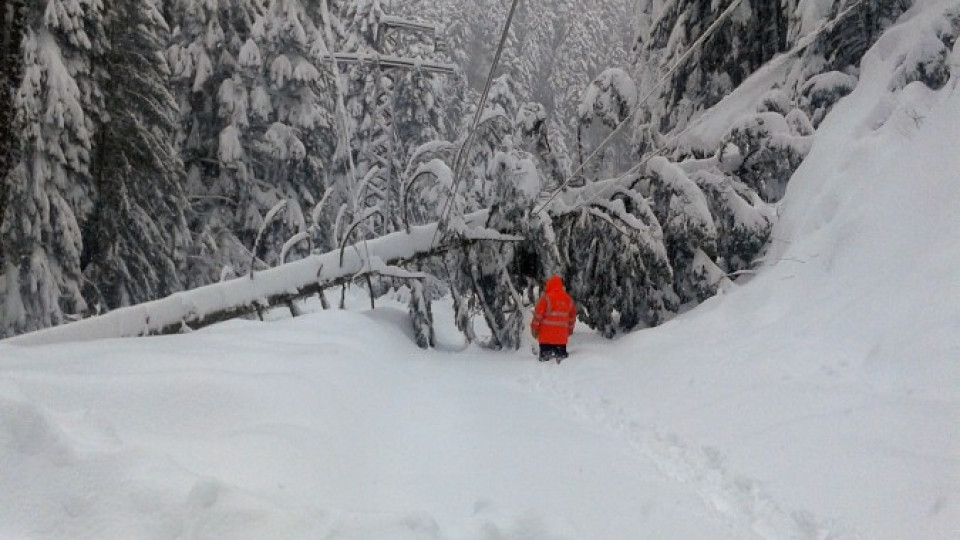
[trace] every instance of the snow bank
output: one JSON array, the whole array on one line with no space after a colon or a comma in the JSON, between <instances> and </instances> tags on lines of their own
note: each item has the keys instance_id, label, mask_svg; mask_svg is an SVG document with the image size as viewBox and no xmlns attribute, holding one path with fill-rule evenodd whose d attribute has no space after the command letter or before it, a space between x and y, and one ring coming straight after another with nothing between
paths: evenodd
<instances>
[{"instance_id":1,"label":"snow bank","mask_svg":"<svg viewBox=\"0 0 960 540\"><path fill-rule=\"evenodd\" d=\"M930 2L920 6L881 39L863 61L860 83L823 122L807 159L791 180L764 270L750 282L657 329L631 336L616 344L617 352L585 357L578 374L556 378L554 389L624 438L652 448L667 473L692 482L734 520L749 516L761 537L950 538L960 529L960 389L960 280L956 279L960 262L960 152L960 88L956 64L949 84L937 91L916 82L895 91L901 61L954 2Z\"/></svg>"},{"instance_id":2,"label":"snow bank","mask_svg":"<svg viewBox=\"0 0 960 540\"><path fill-rule=\"evenodd\" d=\"M727 526L683 487L660 476L653 467L574 417L559 413L534 390L543 367L533 360L471 350L459 356L414 348L404 308L387 305L371 313L332 311L266 324L235 321L188 335L18 349L0 344L0 461L7 464L0 490L0 537L60 539L100 538L285 539L333 538L375 540L530 538L560 540L639 537L742 538L745 529ZM456 331L448 326L439 332L448 346L456 344ZM351 299L353 307L367 302L360 296Z\"/></svg>"}]
</instances>

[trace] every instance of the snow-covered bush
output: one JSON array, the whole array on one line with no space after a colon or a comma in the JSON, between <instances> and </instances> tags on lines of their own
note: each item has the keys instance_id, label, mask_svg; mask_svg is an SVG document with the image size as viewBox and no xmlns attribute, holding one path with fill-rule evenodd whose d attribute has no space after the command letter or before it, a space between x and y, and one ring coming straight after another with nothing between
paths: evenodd
<instances>
[{"instance_id":1,"label":"snow-covered bush","mask_svg":"<svg viewBox=\"0 0 960 540\"><path fill-rule=\"evenodd\" d=\"M809 78L801 87L799 104L806 113L812 120L814 125L818 126L838 101L853 91L857 84L857 78L849 74L837 71L834 71L815 75Z\"/></svg>"},{"instance_id":2,"label":"snow-covered bush","mask_svg":"<svg viewBox=\"0 0 960 540\"><path fill-rule=\"evenodd\" d=\"M663 321L678 309L679 299L672 288L674 276L664 243L663 231L646 198L636 191L618 187L608 198L598 197L587 206L560 211L554 220L558 245L565 268L564 277L571 295L576 299L579 319L607 337L639 327L655 326Z\"/></svg>"},{"instance_id":3,"label":"snow-covered bush","mask_svg":"<svg viewBox=\"0 0 960 540\"><path fill-rule=\"evenodd\" d=\"M651 200L651 207L661 224L667 255L674 273L674 287L682 303L702 301L716 293L717 284L705 270L705 261L714 261L717 255L718 232L705 195L680 167L661 157L650 159L640 184L642 192L647 193Z\"/></svg>"},{"instance_id":4,"label":"snow-covered bush","mask_svg":"<svg viewBox=\"0 0 960 540\"><path fill-rule=\"evenodd\" d=\"M891 83L890 91L895 91L905 87L909 84L918 81L935 90L942 88L948 81L951 75L948 59L960 31L960 12L953 21L942 19L941 27L930 33L917 36L916 42L908 54L901 58L894 79Z\"/></svg>"},{"instance_id":5,"label":"snow-covered bush","mask_svg":"<svg viewBox=\"0 0 960 540\"><path fill-rule=\"evenodd\" d=\"M706 196L717 228L717 264L728 273L749 269L768 242L774 222L774 212L773 207L763 201L757 193L735 178L714 170L699 170L692 175L692 180L699 186Z\"/></svg>"},{"instance_id":6,"label":"snow-covered bush","mask_svg":"<svg viewBox=\"0 0 960 540\"><path fill-rule=\"evenodd\" d=\"M792 113L793 122L788 122L784 116L776 112L763 112L745 118L735 125L724 140L725 147L732 146L741 158L740 164L733 174L768 202L779 201L785 193L787 184L809 150L810 139L801 134L800 129L804 129L802 111Z\"/></svg>"}]
</instances>

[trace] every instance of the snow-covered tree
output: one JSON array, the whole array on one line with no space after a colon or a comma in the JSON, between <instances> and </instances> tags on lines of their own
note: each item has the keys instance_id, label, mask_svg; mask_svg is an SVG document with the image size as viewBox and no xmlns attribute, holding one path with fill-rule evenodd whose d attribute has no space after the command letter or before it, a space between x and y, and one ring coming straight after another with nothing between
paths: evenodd
<instances>
[{"instance_id":1,"label":"snow-covered tree","mask_svg":"<svg viewBox=\"0 0 960 540\"><path fill-rule=\"evenodd\" d=\"M401 217L404 227L408 228L412 224L422 224L438 222L446 210L448 222L460 220L468 207L463 190L459 188L454 196L454 174L450 164L454 162L455 145L445 141L431 141L414 150L401 177Z\"/></svg>"},{"instance_id":2,"label":"snow-covered tree","mask_svg":"<svg viewBox=\"0 0 960 540\"><path fill-rule=\"evenodd\" d=\"M630 0L559 0L546 5L524 2L519 5L502 59L503 73L511 77L518 100L543 104L558 137L557 144L571 145L574 141L576 113L581 91L607 66L625 64L629 58L630 36ZM449 46L451 59L463 69L469 88L478 91L482 88L499 41L510 3L497 0L478 0L470 2L455 0L414 0L394 4L399 13L412 17L424 17L441 23L441 36Z\"/></svg>"},{"instance_id":3,"label":"snow-covered tree","mask_svg":"<svg viewBox=\"0 0 960 540\"><path fill-rule=\"evenodd\" d=\"M715 294L717 283L723 274L714 262L717 256L717 229L705 195L680 167L661 157L656 157L649 162L641 189L650 197L653 210L663 229L665 247L674 272L674 287L682 302L700 302Z\"/></svg>"},{"instance_id":4,"label":"snow-covered tree","mask_svg":"<svg viewBox=\"0 0 960 540\"><path fill-rule=\"evenodd\" d=\"M564 265L565 280L569 292L577 301L579 318L588 325L607 337L636 328L657 325L670 317L677 309L680 302L674 290L674 274L664 242L664 232L648 198L635 189L613 186L610 181L584 186L587 203L570 208L561 207L553 212L557 241Z\"/></svg>"},{"instance_id":5,"label":"snow-covered tree","mask_svg":"<svg viewBox=\"0 0 960 540\"><path fill-rule=\"evenodd\" d=\"M557 118L559 124L569 128L574 127L581 90L607 66L626 63L627 57L630 1L621 0L562 0L553 2L547 7L525 2L521 4L514 30L510 37L506 59L509 72L518 85L520 96L543 104L551 117Z\"/></svg>"},{"instance_id":6,"label":"snow-covered tree","mask_svg":"<svg viewBox=\"0 0 960 540\"><path fill-rule=\"evenodd\" d=\"M4 179L5 191L4 215L0 232L4 265L0 272L0 333L7 334L32 330L60 323L66 316L81 313L88 308L81 295L81 225L91 209L90 153L93 146L93 123L90 116L98 96L92 81L92 56L102 43L102 4L97 0L49 0L39 5L27 6L21 53L22 76L14 102L15 110L14 131L21 134L15 162Z\"/></svg>"},{"instance_id":7,"label":"snow-covered tree","mask_svg":"<svg viewBox=\"0 0 960 540\"><path fill-rule=\"evenodd\" d=\"M191 227L197 236L195 261L198 265L190 271L197 285L216 279L224 267L240 267L247 261L259 216L250 216L253 179L244 159L253 139L248 132L251 89L246 87L240 73L239 55L251 33L253 25L264 10L261 0L169 0L168 12L172 15L173 41L167 52L181 114L182 131L181 154L187 173L186 189L196 215Z\"/></svg>"},{"instance_id":8,"label":"snow-covered tree","mask_svg":"<svg viewBox=\"0 0 960 540\"><path fill-rule=\"evenodd\" d=\"M469 302L460 306L464 310L473 305L482 313L491 335L488 345L497 349L519 347L525 311L524 292L528 285L539 283L559 266L552 243L544 245L542 240L553 235L540 229L550 225L534 218L533 210L543 183L532 157L520 150L498 151L489 167L488 180L491 184L491 206L486 225L490 229L519 238L524 238L523 242L478 242L468 248L458 262L454 293L469 298Z\"/></svg>"},{"instance_id":9,"label":"snow-covered tree","mask_svg":"<svg viewBox=\"0 0 960 540\"><path fill-rule=\"evenodd\" d=\"M254 141L247 159L256 184L257 195L251 202L255 207L246 212L255 219L250 225L263 226L256 218L282 200L288 201L288 209L272 228L271 237L262 245L267 262L277 262L281 246L289 236L305 229L304 210L315 207L326 187L324 182L335 148L335 82L328 64L328 49L323 24L325 15L318 5L297 0L278 0L269 3L263 16L255 22L252 35L241 49L240 61L242 78L251 90L250 132ZM328 233L316 238L319 247L334 246L328 222L314 224Z\"/></svg>"},{"instance_id":10,"label":"snow-covered tree","mask_svg":"<svg viewBox=\"0 0 960 540\"><path fill-rule=\"evenodd\" d=\"M501 152L514 150L518 142L515 136L515 122L519 109L519 105L512 80L505 74L493 81L485 108L482 113L470 148L466 150L465 158L467 166L465 178L461 180L464 192L473 208L486 208L492 204L495 196L492 183L487 181L488 172L497 154ZM469 123L475 114L476 106L473 106L470 117L464 119L464 123L461 129L465 133L472 129Z\"/></svg>"},{"instance_id":11,"label":"snow-covered tree","mask_svg":"<svg viewBox=\"0 0 960 540\"><path fill-rule=\"evenodd\" d=\"M4 3L4 9L0 10L0 63L0 125L12 126L15 116L15 92L21 79L23 58L20 51L27 11L25 0L16 0ZM16 159L17 135L14 129L7 129L0 136L0 179L5 178ZM4 209L6 199L6 183L0 180L0 224L5 214ZM0 268L3 264L3 256L2 245L0 245Z\"/></svg>"},{"instance_id":12,"label":"snow-covered tree","mask_svg":"<svg viewBox=\"0 0 960 540\"><path fill-rule=\"evenodd\" d=\"M193 227L201 237L202 256L214 262L207 272L209 278L219 274L222 267L244 268L253 259L275 264L286 239L306 229L305 215L320 201L335 146L335 85L329 65L329 35L339 25L326 2L312 3L299 0L220 0L212 3L193 0L173 0L176 19L174 42L167 52L178 84L185 135L183 153L189 176L188 190L199 218ZM320 247L336 245L325 213L314 214L323 222L312 224ZM267 212L281 201L287 201L287 210L272 223L264 223ZM265 225L267 229L255 257L251 256L255 240Z\"/></svg>"},{"instance_id":13,"label":"snow-covered tree","mask_svg":"<svg viewBox=\"0 0 960 540\"><path fill-rule=\"evenodd\" d=\"M810 129L810 122L801 110L793 109L793 117L797 123L797 127L792 127L784 115L774 111L761 112L743 119L735 124L726 138L725 150L735 152L740 165L735 169L734 174L765 201L770 202L779 201L785 193L787 184L809 150L809 132L803 133L798 129Z\"/></svg>"},{"instance_id":14,"label":"snow-covered tree","mask_svg":"<svg viewBox=\"0 0 960 540\"><path fill-rule=\"evenodd\" d=\"M379 209L378 215L364 224L364 234L368 236L390 232L401 226L402 175L414 150L426 143L443 139L443 119L441 115L447 93L443 79L414 65L412 69L382 66L376 59L381 56L431 61L442 60L442 55L436 50L432 35L410 34L392 25L381 1L343 2L339 9L340 30L334 32L337 51L370 56L371 61L337 66L343 105L340 129L344 138L334 167L341 199L337 206L354 219L373 208Z\"/></svg>"},{"instance_id":15,"label":"snow-covered tree","mask_svg":"<svg viewBox=\"0 0 960 540\"><path fill-rule=\"evenodd\" d=\"M550 191L558 189L564 184L571 173L571 162L562 129L558 124L555 119L550 117L547 109L542 103L528 102L520 105L514 124L520 148L536 158L538 168L544 176L545 180L543 188Z\"/></svg>"},{"instance_id":16,"label":"snow-covered tree","mask_svg":"<svg viewBox=\"0 0 960 540\"><path fill-rule=\"evenodd\" d=\"M577 110L577 167L584 169L581 174L593 180L603 177L613 176L624 169L629 159L628 130L624 129L614 135L615 139L607 142L607 138L628 121L637 106L638 97L636 85L632 79L623 69L609 68L599 75L584 92L581 103ZM586 162L595 151L601 152L590 162Z\"/></svg>"},{"instance_id":17,"label":"snow-covered tree","mask_svg":"<svg viewBox=\"0 0 960 540\"><path fill-rule=\"evenodd\" d=\"M639 52L638 62L646 73L641 89L645 92L669 69L676 68L664 87L659 92L650 121L664 133L676 126L683 126L695 112L714 105L766 62L787 49L790 17L796 6L796 0L769 2L741 2L732 15L699 47L695 48L687 61L678 63L682 56L690 50L727 8L729 3L706 0L667 0L659 3L649 2L638 6L643 25L639 30L636 48Z\"/></svg>"},{"instance_id":18,"label":"snow-covered tree","mask_svg":"<svg viewBox=\"0 0 960 540\"><path fill-rule=\"evenodd\" d=\"M168 88L169 70L162 54L167 42L169 30L153 0L121 0L113 4L104 21L108 45L96 58L98 82L104 96L103 112L98 119L91 170L96 201L91 215L84 228L84 273L87 283L85 294L89 304L110 309L155 299L183 289L186 280L184 275L186 252L190 237L184 212L189 205L182 190L183 170L176 141L179 130L179 117L176 102Z\"/></svg>"}]
</instances>

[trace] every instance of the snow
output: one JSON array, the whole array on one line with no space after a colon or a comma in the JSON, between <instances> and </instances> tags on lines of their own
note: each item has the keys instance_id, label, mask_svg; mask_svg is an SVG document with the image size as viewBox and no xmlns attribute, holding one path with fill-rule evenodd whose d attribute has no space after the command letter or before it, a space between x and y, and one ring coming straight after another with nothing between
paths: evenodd
<instances>
[{"instance_id":1,"label":"snow","mask_svg":"<svg viewBox=\"0 0 960 540\"><path fill-rule=\"evenodd\" d=\"M682 223L688 222L690 226L701 230L710 237L716 237L716 228L705 196L693 181L689 179L683 169L661 156L657 156L650 159L647 164L647 171L655 176L665 187L669 195L669 203L671 211L671 220L676 220L679 227L688 227Z\"/></svg>"},{"instance_id":2,"label":"snow","mask_svg":"<svg viewBox=\"0 0 960 540\"><path fill-rule=\"evenodd\" d=\"M250 37L241 48L238 59L241 66L248 67L254 67L259 68L262 64L263 61L259 47L254 40Z\"/></svg>"},{"instance_id":3,"label":"snow","mask_svg":"<svg viewBox=\"0 0 960 540\"><path fill-rule=\"evenodd\" d=\"M240 140L241 133L238 127L234 124L230 124L221 131L219 138L218 157L221 162L227 164L233 164L241 160L244 154L243 146Z\"/></svg>"},{"instance_id":4,"label":"snow","mask_svg":"<svg viewBox=\"0 0 960 540\"><path fill-rule=\"evenodd\" d=\"M266 325L238 322L188 336L152 340L146 350L138 340L4 353L2 457L20 465L5 472L5 489L18 493L18 502L0 508L2 536L52 537L329 538L576 538L580 526L609 538L629 536L639 511L650 530L701 535L725 529L681 487L658 477L651 464L634 465L631 452L553 408L535 387L546 373L534 363L477 351L455 358L440 352L421 354L412 347L403 310L387 307L371 313L330 312ZM592 496L590 505L579 504L574 496L583 489Z\"/></svg>"},{"instance_id":5,"label":"snow","mask_svg":"<svg viewBox=\"0 0 960 540\"><path fill-rule=\"evenodd\" d=\"M816 32L823 23L824 19L829 15L834 3L832 0L800 0L797 5L795 14L800 21L797 38L810 35Z\"/></svg>"},{"instance_id":6,"label":"snow","mask_svg":"<svg viewBox=\"0 0 960 540\"><path fill-rule=\"evenodd\" d=\"M439 348L425 353L415 347L405 306L385 298L370 312L361 293L351 297L351 308L262 323L235 321L182 336L53 344L29 348L0 344L0 538L359 538L363 539L792 538L954 538L960 526L960 300L959 183L960 92L955 50L952 81L936 92L916 82L892 93L898 60L944 2L931 0L893 31L864 60L859 84L820 125L807 158L789 185L766 264L756 276L660 327L609 342L581 328L563 365L537 363L529 352L491 353L464 346L451 327L450 305L436 304ZM384 259L407 248L396 239L376 254Z\"/></svg>"},{"instance_id":7,"label":"snow","mask_svg":"<svg viewBox=\"0 0 960 540\"><path fill-rule=\"evenodd\" d=\"M610 119L615 125L622 121L638 105L638 92L635 82L622 68L610 68L601 73L585 90L578 109L578 114L581 119L596 117L603 119Z\"/></svg>"},{"instance_id":8,"label":"snow","mask_svg":"<svg viewBox=\"0 0 960 540\"><path fill-rule=\"evenodd\" d=\"M840 90L846 92L852 91L857 86L857 79L851 75L836 71L833 71L816 75L810 78L802 87L801 92L811 98L815 98L819 95L830 93Z\"/></svg>"},{"instance_id":9,"label":"snow","mask_svg":"<svg viewBox=\"0 0 960 540\"><path fill-rule=\"evenodd\" d=\"M715 151L729 132L730 126L739 121L744 114L753 114L757 106L763 103L765 97L786 78L792 65L789 54L784 54L768 63L753 74L746 81L725 97L715 106L694 117L681 132L672 137L672 141L679 147L690 151L695 150L705 154Z\"/></svg>"}]
</instances>

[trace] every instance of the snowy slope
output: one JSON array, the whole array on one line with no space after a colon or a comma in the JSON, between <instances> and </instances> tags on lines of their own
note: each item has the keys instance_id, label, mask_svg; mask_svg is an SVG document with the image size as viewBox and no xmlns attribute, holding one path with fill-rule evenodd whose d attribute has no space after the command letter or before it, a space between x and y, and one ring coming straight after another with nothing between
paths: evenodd
<instances>
[{"instance_id":1,"label":"snowy slope","mask_svg":"<svg viewBox=\"0 0 960 540\"><path fill-rule=\"evenodd\" d=\"M228 538L489 539L554 538L956 538L960 529L960 158L959 53L953 52L954 79L939 92L914 84L895 94L888 89L904 50L944 2L931 2L885 36L864 61L860 85L824 122L809 157L790 185L767 265L757 276L665 326L608 342L586 332L575 335L572 358L561 366L537 364L527 351L512 355L458 349L452 329L440 329L441 349L423 353L411 343L405 313L388 301L375 312L329 312L267 323L234 322L185 336L20 348L0 345L0 538Z\"/></svg>"},{"instance_id":2,"label":"snowy slope","mask_svg":"<svg viewBox=\"0 0 960 540\"><path fill-rule=\"evenodd\" d=\"M616 427L627 421L641 426L625 435L641 441L680 440L684 448L680 476L693 474L708 492L720 491L722 512L757 517L757 524L786 524L774 537L797 535L811 522L834 533L866 538L956 538L960 531L960 279L960 152L960 95L956 47L953 54L954 80L937 93L916 82L895 95L888 90L908 47L937 13L935 5L887 34L864 61L861 82L855 93L841 103L819 132L812 153L791 183L767 268L750 283L657 330L632 336L616 344L618 351L578 364L592 382L589 393L558 380L558 385L579 395L598 420ZM711 474L701 478L703 462L715 467ZM724 494L739 499L733 509Z\"/></svg>"}]
</instances>

